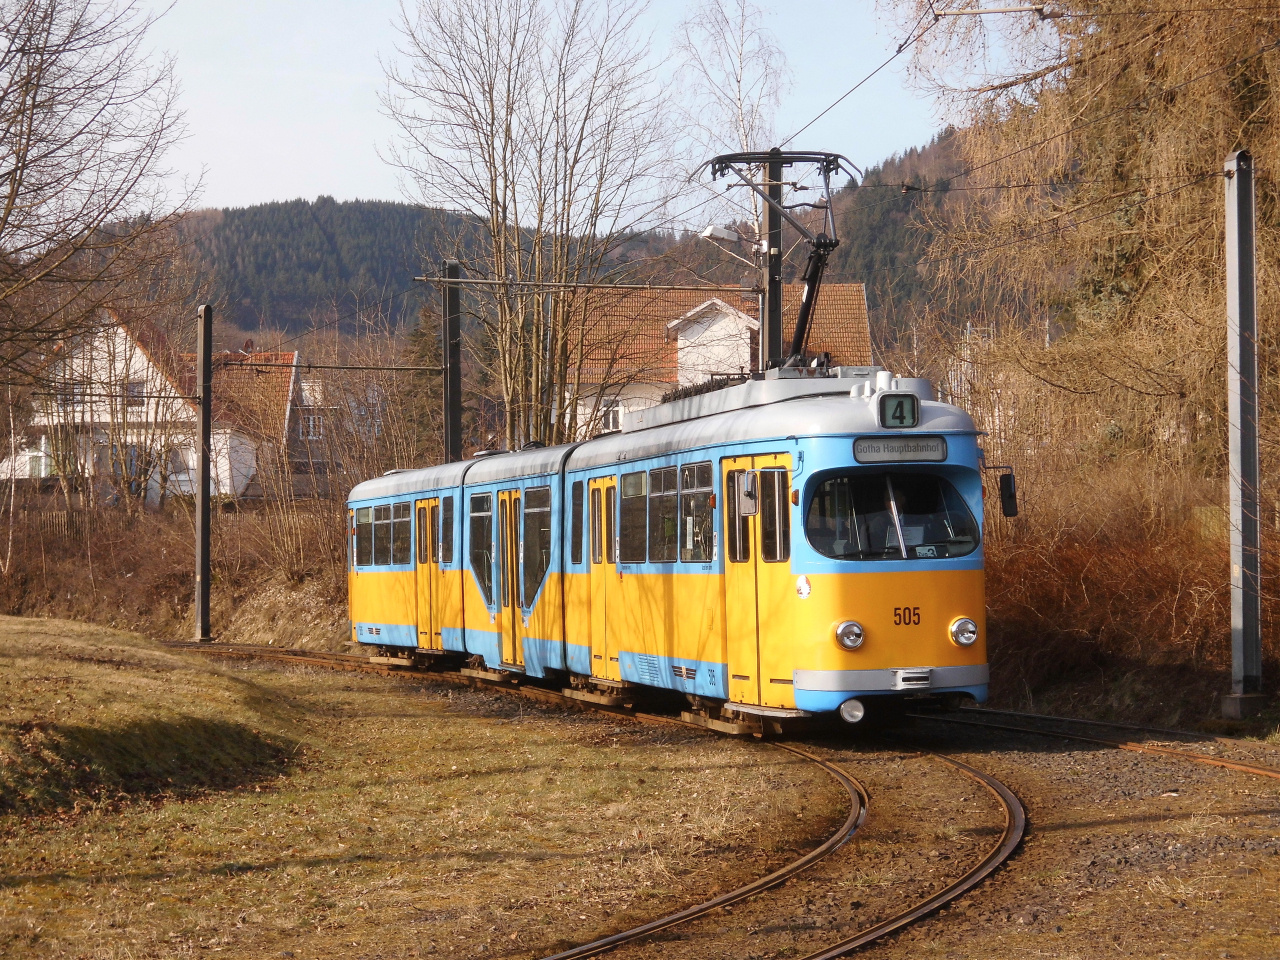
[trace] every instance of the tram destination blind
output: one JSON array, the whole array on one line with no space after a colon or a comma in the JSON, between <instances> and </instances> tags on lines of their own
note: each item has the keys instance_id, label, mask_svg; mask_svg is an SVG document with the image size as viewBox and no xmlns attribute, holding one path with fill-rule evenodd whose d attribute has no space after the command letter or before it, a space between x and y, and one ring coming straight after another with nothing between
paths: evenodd
<instances>
[{"instance_id":1,"label":"tram destination blind","mask_svg":"<svg viewBox=\"0 0 1280 960\"><path fill-rule=\"evenodd\" d=\"M947 445L945 437L935 436L914 437L862 437L854 441L853 450L855 460L860 463L941 462L947 459Z\"/></svg>"}]
</instances>

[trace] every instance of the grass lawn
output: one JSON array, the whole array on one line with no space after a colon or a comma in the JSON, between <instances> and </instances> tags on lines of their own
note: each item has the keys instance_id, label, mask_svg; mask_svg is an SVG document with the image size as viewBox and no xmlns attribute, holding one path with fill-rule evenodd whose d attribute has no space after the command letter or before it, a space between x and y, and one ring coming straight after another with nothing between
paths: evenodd
<instances>
[{"instance_id":1,"label":"grass lawn","mask_svg":"<svg viewBox=\"0 0 1280 960\"><path fill-rule=\"evenodd\" d=\"M224 665L165 649L140 637L67 621L0 619L0 957L139 958L215 953L249 957L537 956L611 932L759 875L825 836L844 814L838 789L817 767L765 747L585 714L540 709L507 697L369 676Z\"/></svg>"}]
</instances>

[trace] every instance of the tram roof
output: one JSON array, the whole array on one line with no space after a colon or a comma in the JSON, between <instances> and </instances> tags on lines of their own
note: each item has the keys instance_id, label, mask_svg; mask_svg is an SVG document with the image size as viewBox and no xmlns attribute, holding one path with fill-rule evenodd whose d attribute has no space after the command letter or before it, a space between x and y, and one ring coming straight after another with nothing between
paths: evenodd
<instances>
[{"instance_id":1,"label":"tram roof","mask_svg":"<svg viewBox=\"0 0 1280 960\"><path fill-rule=\"evenodd\" d=\"M838 394L810 394L647 427L633 428L627 432L609 434L581 443L491 455L428 468L398 471L357 484L349 496L352 501L394 496L424 490L492 482L511 478L558 473L567 460L567 470L585 469L725 443L741 443L776 438L882 433L877 420L877 395L851 397L846 390ZM919 425L909 432L921 434L971 434L977 431L971 417L960 408L936 401L921 401Z\"/></svg>"}]
</instances>

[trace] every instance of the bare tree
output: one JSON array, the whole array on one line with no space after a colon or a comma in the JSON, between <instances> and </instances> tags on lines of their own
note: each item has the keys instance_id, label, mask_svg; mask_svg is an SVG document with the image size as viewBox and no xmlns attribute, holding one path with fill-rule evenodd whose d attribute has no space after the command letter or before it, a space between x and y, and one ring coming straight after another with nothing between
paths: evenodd
<instances>
[{"instance_id":1,"label":"bare tree","mask_svg":"<svg viewBox=\"0 0 1280 960\"><path fill-rule=\"evenodd\" d=\"M45 348L92 324L137 270L149 236L175 216L165 185L164 153L183 133L170 61L152 59L143 44L154 17L142 11L137 0L0 0L0 31L6 43L0 54L0 335L0 364L12 377L32 374Z\"/></svg>"},{"instance_id":2,"label":"bare tree","mask_svg":"<svg viewBox=\"0 0 1280 960\"><path fill-rule=\"evenodd\" d=\"M677 44L685 90L682 112L692 132L707 152L763 150L775 145L774 118L782 96L790 86L790 74L785 55L765 25L763 10L746 0L702 0L678 27Z\"/></svg>"},{"instance_id":3,"label":"bare tree","mask_svg":"<svg viewBox=\"0 0 1280 960\"><path fill-rule=\"evenodd\" d=\"M677 28L677 53L680 59L679 80L683 95L679 105L684 127L691 139L698 164L714 154L765 150L776 145L775 115L782 98L790 86L790 72L785 55L766 26L764 11L747 0L700 0ZM757 241L762 230L760 200L752 193L742 201L726 204L719 213L728 220L746 219Z\"/></svg>"},{"instance_id":4,"label":"bare tree","mask_svg":"<svg viewBox=\"0 0 1280 960\"><path fill-rule=\"evenodd\" d=\"M471 264L473 271L505 283L478 317L493 355L504 414L503 438L508 447L530 441L557 442L569 438L576 398L565 396L574 365L584 352L581 299L573 289L546 285L596 282L618 268L613 256L635 228L652 218L679 180L671 168L674 136L638 20L643 5L636 0L467 0L422 0L401 9L401 63L389 67L385 107L402 132L391 158L421 201L467 211L483 224L484 253Z\"/></svg>"}]
</instances>

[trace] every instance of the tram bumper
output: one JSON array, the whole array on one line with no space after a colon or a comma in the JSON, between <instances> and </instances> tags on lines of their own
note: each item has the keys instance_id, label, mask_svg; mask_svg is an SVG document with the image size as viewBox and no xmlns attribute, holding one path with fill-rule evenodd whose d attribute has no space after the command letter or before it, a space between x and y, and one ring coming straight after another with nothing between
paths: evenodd
<instances>
[{"instance_id":1,"label":"tram bumper","mask_svg":"<svg viewBox=\"0 0 1280 960\"><path fill-rule=\"evenodd\" d=\"M793 685L796 708L816 713L834 711L844 702L854 697L896 694L927 693L931 694L950 693L969 694L979 703L986 702L989 680L989 665L984 664L860 670L794 670Z\"/></svg>"}]
</instances>

